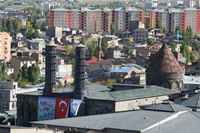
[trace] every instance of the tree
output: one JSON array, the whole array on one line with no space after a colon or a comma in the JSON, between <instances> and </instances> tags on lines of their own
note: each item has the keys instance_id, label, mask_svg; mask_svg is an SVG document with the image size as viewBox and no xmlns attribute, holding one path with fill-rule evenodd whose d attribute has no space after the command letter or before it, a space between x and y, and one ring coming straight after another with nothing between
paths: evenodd
<instances>
[{"instance_id":1,"label":"tree","mask_svg":"<svg viewBox=\"0 0 200 133\"><path fill-rule=\"evenodd\" d=\"M35 24L35 27L33 27L37 30L41 29L40 28L40 25L39 24Z\"/></svg>"},{"instance_id":2,"label":"tree","mask_svg":"<svg viewBox=\"0 0 200 133\"><path fill-rule=\"evenodd\" d=\"M68 56L71 50L72 49L70 45L66 45L65 48L65 52Z\"/></svg>"},{"instance_id":3,"label":"tree","mask_svg":"<svg viewBox=\"0 0 200 133\"><path fill-rule=\"evenodd\" d=\"M133 37L129 37L128 42L128 44L130 47L133 41Z\"/></svg>"},{"instance_id":4,"label":"tree","mask_svg":"<svg viewBox=\"0 0 200 133\"><path fill-rule=\"evenodd\" d=\"M46 26L50 27L50 20L48 19L46 19Z\"/></svg>"},{"instance_id":5,"label":"tree","mask_svg":"<svg viewBox=\"0 0 200 133\"><path fill-rule=\"evenodd\" d=\"M75 57L74 59L75 55L75 49L73 47L69 54L69 60L70 62L74 62L74 61Z\"/></svg>"},{"instance_id":6,"label":"tree","mask_svg":"<svg viewBox=\"0 0 200 133\"><path fill-rule=\"evenodd\" d=\"M12 25L11 17L9 15L6 25L8 32L11 32L13 29L13 23Z\"/></svg>"},{"instance_id":7,"label":"tree","mask_svg":"<svg viewBox=\"0 0 200 133\"><path fill-rule=\"evenodd\" d=\"M178 30L179 34L182 34L182 31L180 26L176 26L175 28L175 32L176 34Z\"/></svg>"},{"instance_id":8,"label":"tree","mask_svg":"<svg viewBox=\"0 0 200 133\"><path fill-rule=\"evenodd\" d=\"M18 72L16 80L18 82L20 82L22 78L21 72Z\"/></svg>"},{"instance_id":9,"label":"tree","mask_svg":"<svg viewBox=\"0 0 200 133\"><path fill-rule=\"evenodd\" d=\"M17 80L18 72L14 71L16 72L13 72L10 76L13 81L16 81Z\"/></svg>"},{"instance_id":10,"label":"tree","mask_svg":"<svg viewBox=\"0 0 200 133\"><path fill-rule=\"evenodd\" d=\"M40 28L41 28L41 31L46 31L46 25L43 23Z\"/></svg>"},{"instance_id":11,"label":"tree","mask_svg":"<svg viewBox=\"0 0 200 133\"><path fill-rule=\"evenodd\" d=\"M34 38L34 39L39 37L39 33L38 30L35 30L33 33L32 37Z\"/></svg>"},{"instance_id":12,"label":"tree","mask_svg":"<svg viewBox=\"0 0 200 133\"><path fill-rule=\"evenodd\" d=\"M103 36L101 44L102 50L104 53L107 51L108 45L108 38L104 37Z\"/></svg>"},{"instance_id":13,"label":"tree","mask_svg":"<svg viewBox=\"0 0 200 133\"><path fill-rule=\"evenodd\" d=\"M6 81L7 79L7 65L5 61L4 60L2 67L1 66L2 77L2 81Z\"/></svg>"},{"instance_id":14,"label":"tree","mask_svg":"<svg viewBox=\"0 0 200 133\"><path fill-rule=\"evenodd\" d=\"M150 19L149 18L145 18L145 28L150 28Z\"/></svg>"},{"instance_id":15,"label":"tree","mask_svg":"<svg viewBox=\"0 0 200 133\"><path fill-rule=\"evenodd\" d=\"M4 27L0 26L0 32L3 32L3 28Z\"/></svg>"},{"instance_id":16,"label":"tree","mask_svg":"<svg viewBox=\"0 0 200 133\"><path fill-rule=\"evenodd\" d=\"M33 83L34 84L38 83L39 82L40 70L40 69L37 64L32 64L32 66L28 67L27 76L28 81Z\"/></svg>"},{"instance_id":17,"label":"tree","mask_svg":"<svg viewBox=\"0 0 200 133\"><path fill-rule=\"evenodd\" d=\"M147 40L148 44L151 44L153 42L153 38L148 38Z\"/></svg>"},{"instance_id":18,"label":"tree","mask_svg":"<svg viewBox=\"0 0 200 133\"><path fill-rule=\"evenodd\" d=\"M13 23L14 30L17 31L20 29L20 25L18 21L15 19Z\"/></svg>"},{"instance_id":19,"label":"tree","mask_svg":"<svg viewBox=\"0 0 200 133\"><path fill-rule=\"evenodd\" d=\"M173 42L172 41L171 48L172 53L173 52L177 52L176 49L176 44Z\"/></svg>"},{"instance_id":20,"label":"tree","mask_svg":"<svg viewBox=\"0 0 200 133\"><path fill-rule=\"evenodd\" d=\"M27 37L29 39L33 39L34 37L34 35L33 28L32 28L28 30Z\"/></svg>"},{"instance_id":21,"label":"tree","mask_svg":"<svg viewBox=\"0 0 200 133\"><path fill-rule=\"evenodd\" d=\"M28 68L27 64L24 64L21 69L20 71L22 76L22 79L26 79L27 77L27 72Z\"/></svg>"},{"instance_id":22,"label":"tree","mask_svg":"<svg viewBox=\"0 0 200 133\"><path fill-rule=\"evenodd\" d=\"M113 22L110 27L111 33L111 35L115 35L116 30L115 29L115 24Z\"/></svg>"},{"instance_id":23,"label":"tree","mask_svg":"<svg viewBox=\"0 0 200 133\"><path fill-rule=\"evenodd\" d=\"M88 49L90 54L90 57L94 56L97 57L97 49L98 45L96 40L92 40L91 42L92 43L88 45Z\"/></svg>"},{"instance_id":24,"label":"tree","mask_svg":"<svg viewBox=\"0 0 200 133\"><path fill-rule=\"evenodd\" d=\"M3 31L7 31L6 23L6 19L4 17L3 19Z\"/></svg>"},{"instance_id":25,"label":"tree","mask_svg":"<svg viewBox=\"0 0 200 133\"><path fill-rule=\"evenodd\" d=\"M30 21L28 21L26 25L27 28L30 29L31 29L33 25L32 25Z\"/></svg>"},{"instance_id":26,"label":"tree","mask_svg":"<svg viewBox=\"0 0 200 133\"><path fill-rule=\"evenodd\" d=\"M156 28L161 29L162 27L162 26L159 20L158 21L156 27Z\"/></svg>"},{"instance_id":27,"label":"tree","mask_svg":"<svg viewBox=\"0 0 200 133\"><path fill-rule=\"evenodd\" d=\"M80 43L84 45L85 45L85 43L86 41L84 36L82 36Z\"/></svg>"}]
</instances>

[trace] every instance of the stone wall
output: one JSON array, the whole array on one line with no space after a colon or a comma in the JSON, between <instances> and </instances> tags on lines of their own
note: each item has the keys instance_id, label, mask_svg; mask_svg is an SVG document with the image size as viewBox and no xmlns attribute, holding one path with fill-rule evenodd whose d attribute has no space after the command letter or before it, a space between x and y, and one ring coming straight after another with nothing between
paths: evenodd
<instances>
[{"instance_id":1,"label":"stone wall","mask_svg":"<svg viewBox=\"0 0 200 133\"><path fill-rule=\"evenodd\" d=\"M86 104L86 114L88 115L103 114L107 113L111 113L115 112L115 102L113 101L95 100L91 99L87 99Z\"/></svg>"},{"instance_id":2,"label":"stone wall","mask_svg":"<svg viewBox=\"0 0 200 133\"><path fill-rule=\"evenodd\" d=\"M38 96L22 95L16 95L18 96L17 99L17 125L22 126L30 126L29 122L32 121L37 121L37 117L38 103Z\"/></svg>"},{"instance_id":3,"label":"stone wall","mask_svg":"<svg viewBox=\"0 0 200 133\"><path fill-rule=\"evenodd\" d=\"M155 85L171 89L175 89L181 91L182 91L183 87L183 83L184 73L146 73L147 82L146 80L147 85Z\"/></svg>"}]
</instances>

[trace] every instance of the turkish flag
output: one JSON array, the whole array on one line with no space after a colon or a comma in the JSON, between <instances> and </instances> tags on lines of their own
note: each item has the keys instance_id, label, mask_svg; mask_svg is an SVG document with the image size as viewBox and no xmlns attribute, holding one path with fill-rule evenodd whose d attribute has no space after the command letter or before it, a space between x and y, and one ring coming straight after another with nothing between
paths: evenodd
<instances>
[{"instance_id":1,"label":"turkish flag","mask_svg":"<svg viewBox=\"0 0 200 133\"><path fill-rule=\"evenodd\" d=\"M56 119L63 118L67 118L68 117L68 113L69 109L70 99L62 98L56 98Z\"/></svg>"}]
</instances>

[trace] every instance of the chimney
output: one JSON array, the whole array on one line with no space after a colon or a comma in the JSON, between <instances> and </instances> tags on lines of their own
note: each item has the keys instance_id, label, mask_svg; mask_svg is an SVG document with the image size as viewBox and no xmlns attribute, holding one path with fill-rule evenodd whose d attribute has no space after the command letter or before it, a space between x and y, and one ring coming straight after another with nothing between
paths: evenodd
<instances>
[{"instance_id":1,"label":"chimney","mask_svg":"<svg viewBox=\"0 0 200 133\"><path fill-rule=\"evenodd\" d=\"M43 93L44 96L48 96L52 94L54 92L58 91L58 88L56 86L56 45L51 41L50 43L46 45L45 53L46 59L45 77L45 87Z\"/></svg>"},{"instance_id":2,"label":"chimney","mask_svg":"<svg viewBox=\"0 0 200 133\"><path fill-rule=\"evenodd\" d=\"M77 47L76 45L75 54L76 52L75 59L76 57L75 62L75 77L74 75L75 81L74 80L75 85L75 88L73 93L74 93L75 98L80 99L84 99L85 83L85 46L81 44L80 43Z\"/></svg>"},{"instance_id":3,"label":"chimney","mask_svg":"<svg viewBox=\"0 0 200 133\"><path fill-rule=\"evenodd\" d=\"M98 41L98 52L97 61L100 61L101 57L101 38L99 36Z\"/></svg>"}]
</instances>

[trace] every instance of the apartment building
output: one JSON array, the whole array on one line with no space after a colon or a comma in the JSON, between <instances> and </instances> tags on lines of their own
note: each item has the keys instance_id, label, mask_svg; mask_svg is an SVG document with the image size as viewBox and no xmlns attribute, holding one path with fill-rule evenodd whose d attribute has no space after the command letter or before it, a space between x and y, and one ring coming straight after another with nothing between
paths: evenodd
<instances>
[{"instance_id":1,"label":"apartment building","mask_svg":"<svg viewBox=\"0 0 200 133\"><path fill-rule=\"evenodd\" d=\"M9 62L11 58L10 53L11 55L11 41L12 39L8 33L4 32L0 32L0 60L4 60L8 62Z\"/></svg>"},{"instance_id":2,"label":"apartment building","mask_svg":"<svg viewBox=\"0 0 200 133\"><path fill-rule=\"evenodd\" d=\"M200 18L200 10L195 8L187 8L183 10L182 13L182 30L185 31L188 26L191 26L193 30L193 32L199 32Z\"/></svg>"},{"instance_id":3,"label":"apartment building","mask_svg":"<svg viewBox=\"0 0 200 133\"><path fill-rule=\"evenodd\" d=\"M37 88L28 87L26 88L18 88L18 83L16 82L1 82L0 95L0 112L2 112L10 110L16 110L17 108L17 94L28 92L37 91Z\"/></svg>"},{"instance_id":4,"label":"apartment building","mask_svg":"<svg viewBox=\"0 0 200 133\"><path fill-rule=\"evenodd\" d=\"M88 8L82 8L78 9L75 9L71 10L65 9L54 9L50 11L50 27L60 27L65 28L80 29L89 32L106 32L106 33L110 32L110 25L115 22L115 27L117 31L121 31L128 30L129 22L130 21L140 21L144 24L144 11L138 10L140 9L130 8L120 8L112 10L107 8L92 10Z\"/></svg>"},{"instance_id":5,"label":"apartment building","mask_svg":"<svg viewBox=\"0 0 200 133\"><path fill-rule=\"evenodd\" d=\"M184 32L188 26L191 26L193 30L193 32L199 32L200 18L200 10L195 8L187 8L183 10L173 9L172 10L166 9L162 10L156 9L151 11L150 14L150 28L155 28L159 20L160 22L167 32L169 32L174 31L177 26L180 26Z\"/></svg>"}]
</instances>

